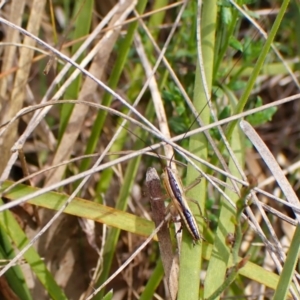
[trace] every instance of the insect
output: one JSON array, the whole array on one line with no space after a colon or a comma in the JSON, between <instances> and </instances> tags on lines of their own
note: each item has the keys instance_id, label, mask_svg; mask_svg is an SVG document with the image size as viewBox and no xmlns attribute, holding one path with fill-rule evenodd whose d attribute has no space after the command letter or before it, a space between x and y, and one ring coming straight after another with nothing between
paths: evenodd
<instances>
[{"instance_id":1,"label":"insect","mask_svg":"<svg viewBox=\"0 0 300 300\"><path fill-rule=\"evenodd\" d=\"M192 238L194 243L200 241L198 240L204 239L201 235L197 222L188 204L184 189L180 178L176 172L172 170L171 165L174 155L172 155L169 165L165 167L162 176L163 184L168 195L172 202L173 206L190 234ZM125 129L130 132L139 139L146 143L143 139L127 128ZM198 202L194 200L189 199L197 204L201 215L202 215L201 209ZM162 157L149 145L149 146L155 153L162 161ZM190 189L194 186L200 182L197 180L187 189Z\"/></svg>"},{"instance_id":2,"label":"insect","mask_svg":"<svg viewBox=\"0 0 300 300\"><path fill-rule=\"evenodd\" d=\"M188 205L182 186L180 178L173 171L170 167L165 167L163 175L163 182L166 190L173 203L174 206L179 214L185 225L192 237L194 241L198 241L204 238L200 234L198 226L193 214Z\"/></svg>"}]
</instances>

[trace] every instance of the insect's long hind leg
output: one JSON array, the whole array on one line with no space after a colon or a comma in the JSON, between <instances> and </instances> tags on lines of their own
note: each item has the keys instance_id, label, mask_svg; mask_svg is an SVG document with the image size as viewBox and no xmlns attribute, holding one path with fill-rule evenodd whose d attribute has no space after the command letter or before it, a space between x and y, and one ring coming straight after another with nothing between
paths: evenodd
<instances>
[{"instance_id":1,"label":"insect's long hind leg","mask_svg":"<svg viewBox=\"0 0 300 300\"><path fill-rule=\"evenodd\" d=\"M188 186L184 188L185 193L186 192L190 190L200 183L202 178L202 176L197 177L189 186ZM200 206L198 202L198 201L195 200L190 198L186 198L187 200L192 202L196 204L199 210L200 214L200 215L205 221L207 223L209 222L207 217L203 214Z\"/></svg>"},{"instance_id":2,"label":"insect's long hind leg","mask_svg":"<svg viewBox=\"0 0 300 300\"><path fill-rule=\"evenodd\" d=\"M200 176L196 178L189 186L185 187L184 188L184 192L186 192L190 190L196 186L201 182L202 176Z\"/></svg>"},{"instance_id":3,"label":"insect's long hind leg","mask_svg":"<svg viewBox=\"0 0 300 300\"><path fill-rule=\"evenodd\" d=\"M205 216L202 212L201 208L198 202L198 201L195 200L190 198L186 198L187 200L192 202L197 205L198 208L200 213L201 218L203 218L206 223L209 223L209 221L207 217L208 216Z\"/></svg>"}]
</instances>

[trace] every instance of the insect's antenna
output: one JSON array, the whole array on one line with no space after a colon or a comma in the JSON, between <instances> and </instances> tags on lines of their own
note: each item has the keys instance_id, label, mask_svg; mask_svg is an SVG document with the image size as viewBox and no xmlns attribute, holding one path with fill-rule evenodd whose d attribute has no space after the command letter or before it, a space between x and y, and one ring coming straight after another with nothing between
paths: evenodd
<instances>
[{"instance_id":1,"label":"insect's antenna","mask_svg":"<svg viewBox=\"0 0 300 300\"><path fill-rule=\"evenodd\" d=\"M118 125L124 128L124 129L140 140L155 153L162 163L163 160L163 157L148 143L143 138L139 136L130 129L120 124Z\"/></svg>"},{"instance_id":2,"label":"insect's antenna","mask_svg":"<svg viewBox=\"0 0 300 300\"><path fill-rule=\"evenodd\" d=\"M183 139L184 139L194 124L196 123L197 119L201 114L204 110L208 104L208 101L204 107L203 107L199 113L198 114L196 119L195 117L193 121L190 125L184 134L182 138ZM169 166L170 168L173 161L175 154L175 150L172 155L169 163ZM226 75L229 76L229 75L230 74ZM211 101L210 99L209 101Z\"/></svg>"}]
</instances>

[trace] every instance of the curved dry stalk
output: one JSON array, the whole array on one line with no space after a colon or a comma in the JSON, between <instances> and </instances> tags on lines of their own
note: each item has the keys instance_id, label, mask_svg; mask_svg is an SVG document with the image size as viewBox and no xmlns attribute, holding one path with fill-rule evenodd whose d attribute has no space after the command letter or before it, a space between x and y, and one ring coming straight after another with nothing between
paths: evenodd
<instances>
[{"instance_id":1,"label":"curved dry stalk","mask_svg":"<svg viewBox=\"0 0 300 300\"><path fill-rule=\"evenodd\" d=\"M266 164L275 177L278 184L281 188L282 191L285 195L288 201L294 205L300 207L298 198L290 184L273 156L270 151L264 143L256 132L249 123L245 121L241 121L240 126L241 128L250 140L255 147ZM277 250L281 249L280 250L280 256L284 262L286 257L280 243L277 239L275 232L273 229L272 225L267 223L269 229L271 233L272 237L275 241L277 245ZM300 214L295 211L294 212L299 223L300 220ZM293 279L294 283L299 291L299 286L296 278ZM281 272L282 266L277 265L278 271ZM264 210L260 211L264 214ZM261 207L258 205L259 209Z\"/></svg>"},{"instance_id":2,"label":"curved dry stalk","mask_svg":"<svg viewBox=\"0 0 300 300\"><path fill-rule=\"evenodd\" d=\"M168 219L170 216L171 215L167 215L165 219L160 224L144 242L137 248L127 260L123 263L121 267L118 268L101 286L94 290L94 292L85 300L89 300L91 299L105 287L110 282L128 266L134 259L147 245L159 231L164 224Z\"/></svg>"},{"instance_id":3,"label":"curved dry stalk","mask_svg":"<svg viewBox=\"0 0 300 300\"><path fill-rule=\"evenodd\" d=\"M171 139L167 141L167 140L160 136L156 136L172 145L173 148L177 150L178 148L181 153L184 153L188 156L202 163L216 171L224 175L233 177L230 174L226 173L222 170L213 166L206 162L201 160L197 157L194 156L186 150L180 147L173 142L180 140L184 137L188 137L212 128L217 124L222 125L228 123L234 119L238 119L270 107L276 106L299 98L300 94L296 95L279 100L274 103L266 105L265 106L253 109L235 116L230 117L203 127L192 130L186 134L182 134ZM109 162L102 165L98 167L93 171L89 170L71 177L49 187L42 189L44 193L60 187L66 184L68 184L86 176L100 171L127 160L142 154L146 152L152 151L160 147L164 142L162 142L151 146L151 148L147 147L125 156L117 159L113 162ZM23 198L18 200L18 202L14 201L14 204L10 203L7 204L0 208L0 212L4 210L27 201L29 198ZM97 104L92 104L88 102L89 105L95 105ZM150 132L156 135L156 132ZM9 208L5 206L9 204ZM245 182L237 181L240 182L245 184ZM71 102L71 100L65 100Z\"/></svg>"},{"instance_id":4,"label":"curved dry stalk","mask_svg":"<svg viewBox=\"0 0 300 300\"><path fill-rule=\"evenodd\" d=\"M91 51L94 58L89 69L89 73L100 79L101 79L113 48L120 33L121 26L132 10L137 1L128 0L116 5L118 9L112 18L109 25L114 24L118 26L116 30L107 31ZM82 126L88 112L88 107L81 108L77 106L75 106L71 114L63 135L57 148L52 162L56 164L65 159L70 157L75 143L81 131ZM97 89L97 83L87 77L84 81L78 96L78 100L86 100L93 101L93 96ZM45 185L51 185L51 183L58 181L62 178L65 172L65 167L56 168L53 172L47 174ZM104 62L99 67L99 60ZM91 54L90 52L87 56Z\"/></svg>"},{"instance_id":5,"label":"curved dry stalk","mask_svg":"<svg viewBox=\"0 0 300 300\"><path fill-rule=\"evenodd\" d=\"M276 179L276 181L281 188L282 191L285 195L288 201L300 209L300 205L299 200L293 189L273 156L270 151L266 146L259 136L249 123L245 121L241 121L240 126L241 128L250 140L255 147L270 170L273 174ZM297 218L298 222L300 222L300 215L298 212L294 212Z\"/></svg>"}]
</instances>

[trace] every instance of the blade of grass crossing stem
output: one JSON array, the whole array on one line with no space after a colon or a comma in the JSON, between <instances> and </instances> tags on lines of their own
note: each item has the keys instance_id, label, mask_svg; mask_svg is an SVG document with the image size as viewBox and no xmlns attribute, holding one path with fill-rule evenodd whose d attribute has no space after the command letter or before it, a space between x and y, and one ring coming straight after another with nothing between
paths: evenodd
<instances>
[{"instance_id":1,"label":"blade of grass crossing stem","mask_svg":"<svg viewBox=\"0 0 300 300\"><path fill-rule=\"evenodd\" d=\"M12 291L21 299L27 300L31 300L32 298L22 271L20 267L21 266L16 265L8 270L5 274L5 278L7 281ZM0 259L3 260L7 260L11 259L15 257L15 252L11 242L8 236L1 226L0 227Z\"/></svg>"},{"instance_id":2,"label":"blade of grass crossing stem","mask_svg":"<svg viewBox=\"0 0 300 300\"><path fill-rule=\"evenodd\" d=\"M136 21L129 25L126 36L120 46L120 51L118 51L118 56L109 79L108 84L109 88L115 89L119 80L128 56L135 32L139 23ZM102 130L107 114L105 111L99 110L96 118L86 147L85 154L90 154L94 152L99 140L99 136ZM105 93L103 97L102 104L106 106L110 106L112 100L112 96L108 93ZM137 10L140 14L144 12L147 2L146 0L140 0L137 5ZM89 167L91 159L83 159L80 168L80 172L84 171ZM102 192L107 190L107 185L104 184L104 186L99 185L98 192ZM105 175L105 179L112 174L111 171L105 171L111 173L111 174Z\"/></svg>"},{"instance_id":3,"label":"blade of grass crossing stem","mask_svg":"<svg viewBox=\"0 0 300 300\"><path fill-rule=\"evenodd\" d=\"M200 244L193 247L190 236L184 234L180 258L180 267L179 282L178 299L199 299L199 283L201 265L202 245ZM207 85L209 91L211 90L213 69L214 53L215 30L217 11L217 5L216 1L204 1L202 9L201 20L201 45L197 45L202 48L202 52ZM193 100L194 105L198 112L205 107L204 111L200 114L204 124L208 124L210 117L204 88L198 60L196 71L195 84ZM189 143L189 151L203 159L207 159L208 152L207 149L207 140L203 134L192 136ZM198 201L202 210L204 212L206 196L206 184L204 180L198 185L187 193L188 197L192 198ZM200 174L189 165L187 170L186 185L190 185ZM202 219L199 228L203 233L203 221ZM196 207L192 207L192 211L197 215ZM199 222L199 218L196 220Z\"/></svg>"},{"instance_id":4,"label":"blade of grass crossing stem","mask_svg":"<svg viewBox=\"0 0 300 300\"><path fill-rule=\"evenodd\" d=\"M113 258L116 250L116 246L119 238L120 233L120 229L111 228L108 233L104 249L104 255L103 259L104 265L100 276L96 284L96 287L101 285L101 283L105 281L108 277L110 271ZM116 207L118 207L118 209L125 210L127 206L128 197L131 191L133 185L134 177L135 177L139 162L140 162L140 158L136 158L130 162L126 171L123 184L118 198ZM95 300L102 299L104 291L103 289L102 291L94 297Z\"/></svg>"},{"instance_id":5,"label":"blade of grass crossing stem","mask_svg":"<svg viewBox=\"0 0 300 300\"><path fill-rule=\"evenodd\" d=\"M75 18L75 23L73 24L75 28L72 32L72 40L76 40L88 34L90 30L94 1L92 0L82 0L80 1L76 1L74 12L73 21ZM70 105L63 104L61 108L61 112L59 130L59 142L66 128L74 106ZM64 95L64 99L77 99L81 84L82 79L82 75L79 75L70 85L66 90ZM74 44L71 53L74 54L78 50L82 43L83 42ZM78 58L77 62L80 63L86 54L84 53ZM75 69L71 68L70 72L73 72Z\"/></svg>"},{"instance_id":6,"label":"blade of grass crossing stem","mask_svg":"<svg viewBox=\"0 0 300 300\"><path fill-rule=\"evenodd\" d=\"M124 177L124 181L119 194L116 205L116 209L125 210L127 206L129 194L131 193L132 188L139 164L142 157L138 157L132 160L131 160L127 167L126 172ZM100 276L96 284L96 287L101 285L107 278L109 274L113 258L120 233L119 229L113 228L109 230L104 249L104 255L103 259L104 265ZM144 142L138 139L134 148L135 149L139 149L144 146ZM102 291L93 298L96 299L102 299L104 291Z\"/></svg>"},{"instance_id":7,"label":"blade of grass crossing stem","mask_svg":"<svg viewBox=\"0 0 300 300\"><path fill-rule=\"evenodd\" d=\"M30 265L31 269L40 281L51 298L52 299L62 300L67 298L61 289L57 284L52 275L48 270L42 259L34 249L32 246L26 253L25 251L24 257L28 264ZM0 223L1 229L5 231L11 238L18 249L22 249L29 242L25 234L9 210L0 213ZM0 204L3 205L2 199L0 200Z\"/></svg>"},{"instance_id":8,"label":"blade of grass crossing stem","mask_svg":"<svg viewBox=\"0 0 300 300\"><path fill-rule=\"evenodd\" d=\"M288 293L291 286L291 281L294 274L294 271L299 258L300 242L300 226L298 225L295 232L290 246L288 252L284 265L282 272L281 272L279 281L274 295L273 300L277 300L286 299ZM298 296L298 300L300 298L299 291L297 292L294 288L294 294L295 292Z\"/></svg>"}]
</instances>

